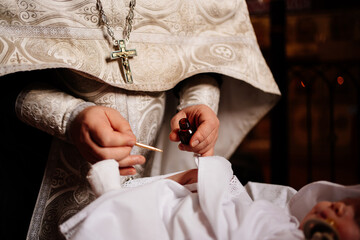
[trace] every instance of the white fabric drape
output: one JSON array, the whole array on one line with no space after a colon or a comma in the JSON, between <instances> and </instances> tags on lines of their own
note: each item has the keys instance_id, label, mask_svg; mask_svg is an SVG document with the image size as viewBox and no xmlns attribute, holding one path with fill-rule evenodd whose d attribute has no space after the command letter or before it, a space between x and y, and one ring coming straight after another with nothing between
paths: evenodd
<instances>
[{"instance_id":1,"label":"white fabric drape","mask_svg":"<svg viewBox=\"0 0 360 240\"><path fill-rule=\"evenodd\" d=\"M145 181L143 185L131 188L131 183L126 187L108 191L79 213L60 226L67 239L185 239L303 239L302 232L297 228L298 224L295 218L291 217L284 208L264 200L252 200L246 190L232 173L231 166L227 160L221 157L201 157L199 161L197 192L192 192L188 188L168 179L159 178L152 181L140 179L134 180L134 182ZM104 176L105 181L110 180L109 176Z\"/></svg>"},{"instance_id":2,"label":"white fabric drape","mask_svg":"<svg viewBox=\"0 0 360 240\"><path fill-rule=\"evenodd\" d=\"M101 196L86 208L60 226L61 230L67 239L147 239L151 238L162 239L247 239L251 240L274 239L304 239L303 232L298 229L299 223L318 201L337 201L350 197L360 197L360 185L346 186L324 181L314 182L303 187L298 192L291 187L269 184L250 182L244 187L233 174L230 163L223 157L202 157L194 159L198 162L198 183L184 186L165 178L169 175L132 180L123 184L117 182L117 188L108 187L105 191L104 185L114 180L107 168L113 164L112 160L108 160L100 165L93 168L97 176L97 187L103 190Z\"/></svg>"}]
</instances>

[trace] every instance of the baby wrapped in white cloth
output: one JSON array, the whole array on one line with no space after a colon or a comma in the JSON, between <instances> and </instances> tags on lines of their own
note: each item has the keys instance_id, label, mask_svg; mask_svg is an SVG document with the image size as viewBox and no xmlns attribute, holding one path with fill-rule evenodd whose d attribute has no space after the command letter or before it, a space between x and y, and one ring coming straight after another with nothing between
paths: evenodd
<instances>
[{"instance_id":1,"label":"baby wrapped in white cloth","mask_svg":"<svg viewBox=\"0 0 360 240\"><path fill-rule=\"evenodd\" d=\"M347 187L327 182L317 182L306 186L298 192L291 188L277 185L249 183L244 187L233 174L230 163L222 157L198 157L197 182L193 181L179 183L173 180L173 174L164 176L132 180L121 184L117 163L112 160L101 161L90 173L90 181L95 192L100 196L92 203L60 226L61 231L67 239L202 239L305 239L303 231L299 229L300 222L316 203L323 200L336 201L349 197L360 197L360 186Z\"/></svg>"}]
</instances>

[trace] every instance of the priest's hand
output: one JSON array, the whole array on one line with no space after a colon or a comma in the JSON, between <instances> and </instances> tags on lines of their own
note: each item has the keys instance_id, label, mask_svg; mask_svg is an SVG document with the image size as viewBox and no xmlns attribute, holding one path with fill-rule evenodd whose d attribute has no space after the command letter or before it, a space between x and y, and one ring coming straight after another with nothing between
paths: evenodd
<instances>
[{"instance_id":1,"label":"priest's hand","mask_svg":"<svg viewBox=\"0 0 360 240\"><path fill-rule=\"evenodd\" d=\"M192 126L196 126L196 130L190 140L189 145L187 145L180 143L178 148L181 150L193 152L201 155L202 156L212 156L214 153L214 149L216 141L218 137L218 131L220 123L216 115L212 109L205 105L201 104L187 107L180 111L172 118L171 123L171 132L169 136L170 140L176 142L181 141L178 134L179 128L179 120L182 118L187 118Z\"/></svg>"},{"instance_id":2,"label":"priest's hand","mask_svg":"<svg viewBox=\"0 0 360 240\"><path fill-rule=\"evenodd\" d=\"M70 137L74 144L85 159L92 164L105 159L114 159L119 162L120 175L132 175L136 173L136 171L133 165L145 163L145 158L140 155L130 155L130 151L136 142L136 138L132 131L128 122L119 112L114 109L102 106L92 106L86 108L77 115L70 125Z\"/></svg>"}]
</instances>

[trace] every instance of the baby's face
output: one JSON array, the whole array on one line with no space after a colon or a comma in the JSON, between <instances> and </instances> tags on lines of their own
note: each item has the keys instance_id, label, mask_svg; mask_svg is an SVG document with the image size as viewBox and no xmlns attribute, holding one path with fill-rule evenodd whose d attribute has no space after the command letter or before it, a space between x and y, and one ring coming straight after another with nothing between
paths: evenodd
<instances>
[{"instance_id":1,"label":"baby's face","mask_svg":"<svg viewBox=\"0 0 360 240\"><path fill-rule=\"evenodd\" d=\"M339 202L331 202L325 201L317 203L309 213L305 217L301 222L300 228L303 229L304 224L307 220L312 219L317 219L324 220L333 221L334 225L338 232L341 240L360 240L360 231L358 226L355 220L356 205L354 206L351 201L345 201Z\"/></svg>"}]
</instances>

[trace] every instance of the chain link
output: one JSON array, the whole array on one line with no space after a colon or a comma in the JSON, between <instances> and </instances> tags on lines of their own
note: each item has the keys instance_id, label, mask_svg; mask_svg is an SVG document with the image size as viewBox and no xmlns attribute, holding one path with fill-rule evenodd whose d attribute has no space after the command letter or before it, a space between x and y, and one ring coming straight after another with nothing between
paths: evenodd
<instances>
[{"instance_id":1,"label":"chain link","mask_svg":"<svg viewBox=\"0 0 360 240\"><path fill-rule=\"evenodd\" d=\"M133 21L134 17L134 9L136 4L136 0L130 0L129 6L129 10L128 14L126 18L126 21L123 32L123 37L127 43L129 42L130 34L132 30ZM114 34L114 32L110 26L102 5L101 0L97 0L97 6L100 14L101 20L101 21L105 26L108 34L111 38L115 46L118 44L118 40L116 38Z\"/></svg>"},{"instance_id":2,"label":"chain link","mask_svg":"<svg viewBox=\"0 0 360 240\"><path fill-rule=\"evenodd\" d=\"M125 39L126 43L128 43L130 36L130 34L132 30L134 15L134 9L136 4L136 0L130 0L129 7L129 12L126 18L126 23L124 28L123 35Z\"/></svg>"}]
</instances>

